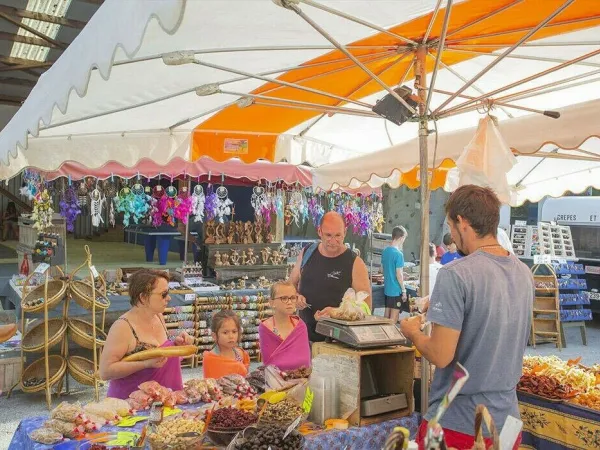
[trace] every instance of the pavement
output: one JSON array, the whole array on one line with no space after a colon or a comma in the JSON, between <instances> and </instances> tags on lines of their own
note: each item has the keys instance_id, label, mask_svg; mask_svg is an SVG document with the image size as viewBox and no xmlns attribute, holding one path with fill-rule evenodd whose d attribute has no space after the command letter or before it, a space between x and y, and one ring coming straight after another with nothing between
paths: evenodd
<instances>
[{"instance_id":1,"label":"pavement","mask_svg":"<svg viewBox=\"0 0 600 450\"><path fill-rule=\"evenodd\" d=\"M4 393L0 397L0 449L8 449L12 437L20 421L27 417L44 415L48 413L46 406L44 394L24 394L16 391L9 400ZM581 356L583 364L591 365L600 361L600 317L587 323L587 332L588 346L583 346L579 328L572 328L566 329L567 347L559 352L554 344L545 344L539 345L534 349L528 346L526 354L547 356L556 355L564 359L572 359ZM60 398L72 402L78 401L84 403L94 401L94 392L92 387L82 386L71 380L70 394ZM182 369L184 381L193 378L202 377L202 368L192 369L188 368ZM106 395L106 387L102 387L100 394L101 399ZM57 406L60 400L53 396L53 406Z\"/></svg>"}]
</instances>

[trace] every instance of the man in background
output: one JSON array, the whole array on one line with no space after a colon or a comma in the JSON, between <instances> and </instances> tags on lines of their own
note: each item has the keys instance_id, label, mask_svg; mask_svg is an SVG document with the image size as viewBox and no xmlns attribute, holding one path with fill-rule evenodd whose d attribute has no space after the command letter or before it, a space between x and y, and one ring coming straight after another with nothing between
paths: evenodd
<instances>
[{"instance_id":1,"label":"man in background","mask_svg":"<svg viewBox=\"0 0 600 450\"><path fill-rule=\"evenodd\" d=\"M384 277L385 317L397 322L401 310L409 313L409 308L406 290L404 286L403 272L404 264L404 256L402 251L402 247L407 235L406 229L402 226L395 226L392 231L392 241L390 245L383 250L382 257L382 266Z\"/></svg>"}]
</instances>

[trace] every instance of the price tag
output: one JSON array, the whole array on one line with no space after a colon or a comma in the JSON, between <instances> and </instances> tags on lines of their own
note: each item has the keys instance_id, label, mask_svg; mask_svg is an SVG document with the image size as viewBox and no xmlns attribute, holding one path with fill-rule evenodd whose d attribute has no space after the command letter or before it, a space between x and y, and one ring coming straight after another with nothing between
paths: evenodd
<instances>
[{"instance_id":1,"label":"price tag","mask_svg":"<svg viewBox=\"0 0 600 450\"><path fill-rule=\"evenodd\" d=\"M92 265L91 267L90 265L90 269L94 278L98 278L99 276L99 274L96 268Z\"/></svg>"},{"instance_id":2,"label":"price tag","mask_svg":"<svg viewBox=\"0 0 600 450\"><path fill-rule=\"evenodd\" d=\"M106 445L113 446L125 446L134 444L140 437L139 433L129 432L117 432L117 438L106 443Z\"/></svg>"},{"instance_id":3,"label":"price tag","mask_svg":"<svg viewBox=\"0 0 600 450\"><path fill-rule=\"evenodd\" d=\"M177 408L164 407L163 410L163 417L167 417L169 416L178 414L182 412L182 410Z\"/></svg>"},{"instance_id":4,"label":"price tag","mask_svg":"<svg viewBox=\"0 0 600 450\"><path fill-rule=\"evenodd\" d=\"M187 293L189 294L185 294L185 301L187 302L191 302L195 301L196 297L196 294L194 293Z\"/></svg>"},{"instance_id":5,"label":"price tag","mask_svg":"<svg viewBox=\"0 0 600 450\"><path fill-rule=\"evenodd\" d=\"M508 416L503 427L499 437L500 447L501 450L509 450L513 448L518 436L521 431L523 426L523 422L511 416Z\"/></svg>"},{"instance_id":6,"label":"price tag","mask_svg":"<svg viewBox=\"0 0 600 450\"><path fill-rule=\"evenodd\" d=\"M527 226L527 221L516 220L514 224L516 226Z\"/></svg>"},{"instance_id":7,"label":"price tag","mask_svg":"<svg viewBox=\"0 0 600 450\"><path fill-rule=\"evenodd\" d=\"M284 441L286 437L293 432L300 423L302 420L302 416L299 416L298 418L294 420L294 421L287 429L284 435L283 434L283 439Z\"/></svg>"},{"instance_id":8,"label":"price tag","mask_svg":"<svg viewBox=\"0 0 600 450\"><path fill-rule=\"evenodd\" d=\"M549 255L534 255L534 264L550 264L551 262L551 256Z\"/></svg>"},{"instance_id":9,"label":"price tag","mask_svg":"<svg viewBox=\"0 0 600 450\"><path fill-rule=\"evenodd\" d=\"M34 272L34 273L38 274L42 274L46 272L49 269L50 265L46 263L40 263L36 268Z\"/></svg>"},{"instance_id":10,"label":"price tag","mask_svg":"<svg viewBox=\"0 0 600 450\"><path fill-rule=\"evenodd\" d=\"M131 417L126 417L121 420L117 425L119 427L133 427L136 423L147 420L149 416L129 416Z\"/></svg>"},{"instance_id":11,"label":"price tag","mask_svg":"<svg viewBox=\"0 0 600 450\"><path fill-rule=\"evenodd\" d=\"M311 410L314 397L314 394L309 387L307 387L305 396L302 407L304 411L308 414Z\"/></svg>"}]
</instances>

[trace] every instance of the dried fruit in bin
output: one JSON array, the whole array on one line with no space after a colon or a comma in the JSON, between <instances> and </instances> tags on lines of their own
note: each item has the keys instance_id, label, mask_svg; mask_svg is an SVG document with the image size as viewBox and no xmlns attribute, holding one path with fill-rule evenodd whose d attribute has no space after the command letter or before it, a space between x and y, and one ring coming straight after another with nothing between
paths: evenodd
<instances>
[{"instance_id":1,"label":"dried fruit in bin","mask_svg":"<svg viewBox=\"0 0 600 450\"><path fill-rule=\"evenodd\" d=\"M541 375L524 374L521 378L516 388L520 391L537 395L550 399L557 400L562 400L574 397L578 392L572 388L569 384L561 384L559 381L552 377Z\"/></svg>"},{"instance_id":2,"label":"dried fruit in bin","mask_svg":"<svg viewBox=\"0 0 600 450\"><path fill-rule=\"evenodd\" d=\"M600 410L600 390L595 389L587 393L583 393L578 395L569 401L575 404L586 407L591 409Z\"/></svg>"},{"instance_id":3,"label":"dried fruit in bin","mask_svg":"<svg viewBox=\"0 0 600 450\"><path fill-rule=\"evenodd\" d=\"M213 411L210 423L210 429L230 429L245 428L256 423L258 419L256 415L243 410L231 407L226 407Z\"/></svg>"}]
</instances>

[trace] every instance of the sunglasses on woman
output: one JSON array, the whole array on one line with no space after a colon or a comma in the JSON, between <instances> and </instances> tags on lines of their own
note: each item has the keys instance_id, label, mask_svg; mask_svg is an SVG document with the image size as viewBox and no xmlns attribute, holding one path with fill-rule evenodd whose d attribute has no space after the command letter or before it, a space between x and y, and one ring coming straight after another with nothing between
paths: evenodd
<instances>
[{"instance_id":1,"label":"sunglasses on woman","mask_svg":"<svg viewBox=\"0 0 600 450\"><path fill-rule=\"evenodd\" d=\"M163 298L161 299L166 299L169 295L169 291L167 290L168 291L158 292L152 292L152 294L157 294L161 296Z\"/></svg>"}]
</instances>

